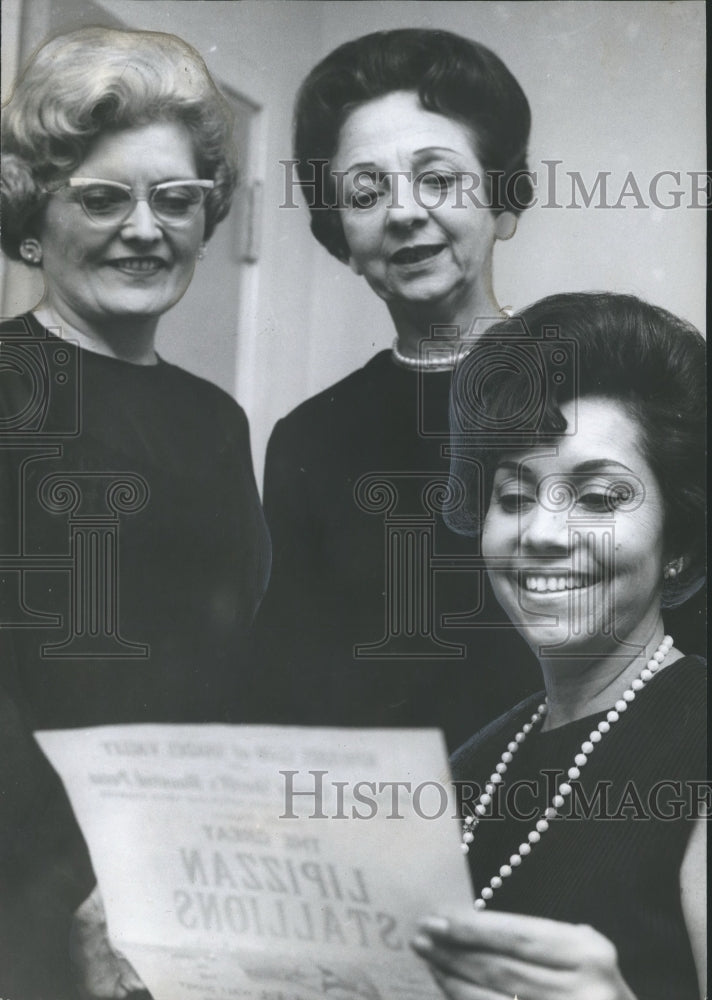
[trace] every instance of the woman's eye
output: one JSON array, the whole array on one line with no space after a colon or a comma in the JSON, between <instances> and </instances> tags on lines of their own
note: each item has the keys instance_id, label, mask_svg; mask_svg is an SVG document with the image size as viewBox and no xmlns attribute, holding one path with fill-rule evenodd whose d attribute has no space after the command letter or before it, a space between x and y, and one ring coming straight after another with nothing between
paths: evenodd
<instances>
[{"instance_id":1,"label":"woman's eye","mask_svg":"<svg viewBox=\"0 0 712 1000\"><path fill-rule=\"evenodd\" d=\"M387 192L387 186L381 179L379 182L379 175L363 173L356 177L349 193L349 203L351 208L359 210L371 208L377 204L379 198Z\"/></svg>"},{"instance_id":2,"label":"woman's eye","mask_svg":"<svg viewBox=\"0 0 712 1000\"><path fill-rule=\"evenodd\" d=\"M155 192L153 199L153 203L158 210L168 215L182 216L191 211L200 197L200 190L186 187Z\"/></svg>"},{"instance_id":3,"label":"woman's eye","mask_svg":"<svg viewBox=\"0 0 712 1000\"><path fill-rule=\"evenodd\" d=\"M497 502L501 509L506 513L512 514L517 513L525 509L534 502L534 498L522 493L508 493L497 496Z\"/></svg>"},{"instance_id":4,"label":"woman's eye","mask_svg":"<svg viewBox=\"0 0 712 1000\"><path fill-rule=\"evenodd\" d=\"M421 182L427 187L440 192L447 192L455 185L455 175L434 171L430 171L421 176Z\"/></svg>"},{"instance_id":5,"label":"woman's eye","mask_svg":"<svg viewBox=\"0 0 712 1000\"><path fill-rule=\"evenodd\" d=\"M578 500L579 505L594 513L611 513L627 499L620 490L607 490L602 492L595 492L591 491L581 494Z\"/></svg>"},{"instance_id":6,"label":"woman's eye","mask_svg":"<svg viewBox=\"0 0 712 1000\"><path fill-rule=\"evenodd\" d=\"M363 190L361 191L352 193L350 204L353 209L365 209L373 207L377 202L379 193L375 190Z\"/></svg>"},{"instance_id":7,"label":"woman's eye","mask_svg":"<svg viewBox=\"0 0 712 1000\"><path fill-rule=\"evenodd\" d=\"M81 194L81 199L86 208L91 212L97 214L110 213L124 207L130 199L125 192L114 188L97 186L84 189Z\"/></svg>"}]
</instances>

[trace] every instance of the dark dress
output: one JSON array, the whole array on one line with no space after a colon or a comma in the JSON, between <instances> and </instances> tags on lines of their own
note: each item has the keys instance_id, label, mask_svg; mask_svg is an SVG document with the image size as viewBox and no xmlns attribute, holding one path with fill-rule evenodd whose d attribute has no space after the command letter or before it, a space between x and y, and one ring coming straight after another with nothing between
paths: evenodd
<instances>
[{"instance_id":1,"label":"dark dress","mask_svg":"<svg viewBox=\"0 0 712 1000\"><path fill-rule=\"evenodd\" d=\"M265 718L269 721L356 726L436 726L444 729L450 747L458 746L470 733L511 703L513 691L523 696L540 682L536 661L488 592L475 541L449 531L439 512L448 477L448 418L449 372L420 374L397 366L385 350L360 369L298 407L275 426L267 450L264 503L275 552L270 585L257 620L256 637ZM468 623L456 625L442 621L445 614L467 615Z\"/></svg>"},{"instance_id":2,"label":"dark dress","mask_svg":"<svg viewBox=\"0 0 712 1000\"><path fill-rule=\"evenodd\" d=\"M76 909L93 891L95 880L88 852L60 780L40 750L13 703L0 687L0 996L13 1000L69 1000L75 995L72 989L69 946L71 920Z\"/></svg>"},{"instance_id":3,"label":"dark dress","mask_svg":"<svg viewBox=\"0 0 712 1000\"><path fill-rule=\"evenodd\" d=\"M5 685L30 708L37 728L149 721L240 721L248 716L245 639L266 585L269 568L269 540L253 475L247 419L239 406L221 389L168 363L140 366L79 349L50 335L29 315L2 325L0 357L0 620L10 633L14 647L14 671L4 664Z\"/></svg>"},{"instance_id":4,"label":"dark dress","mask_svg":"<svg viewBox=\"0 0 712 1000\"><path fill-rule=\"evenodd\" d=\"M487 908L592 925L617 947L621 971L637 1000L699 1000L699 990L680 900L680 869L704 787L706 774L706 671L703 659L691 655L675 662L650 681L594 751L578 782L581 796L569 798L538 844L496 891ZM507 769L503 785L493 804L494 814L484 818L476 830L468 857L476 891L480 890L517 849L551 800L550 780L557 783L604 712L553 730L529 734ZM460 748L452 758L453 776L467 798L470 785L484 786L510 740L531 714L543 695L536 695L505 714Z\"/></svg>"}]
</instances>

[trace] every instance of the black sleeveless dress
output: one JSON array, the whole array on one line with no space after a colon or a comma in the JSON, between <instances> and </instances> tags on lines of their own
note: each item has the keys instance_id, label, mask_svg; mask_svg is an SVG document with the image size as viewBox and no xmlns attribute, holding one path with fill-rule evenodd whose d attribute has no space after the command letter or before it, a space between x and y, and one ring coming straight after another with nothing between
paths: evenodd
<instances>
[{"instance_id":1,"label":"black sleeveless dress","mask_svg":"<svg viewBox=\"0 0 712 1000\"><path fill-rule=\"evenodd\" d=\"M495 893L487 908L591 925L617 946L622 974L638 1000L699 1000L699 990L680 900L680 869L700 802L710 790L706 778L706 669L700 657L683 657L652 679L597 747L578 779L577 795L572 795L531 853ZM530 733L509 766L492 815L479 823L468 856L475 888L478 892L513 854L551 800L552 787L573 764L573 757L604 713L550 731ZM454 780L483 787L506 747L542 698L529 698L476 735L452 757ZM476 801L480 791L462 785L459 793Z\"/></svg>"}]
</instances>

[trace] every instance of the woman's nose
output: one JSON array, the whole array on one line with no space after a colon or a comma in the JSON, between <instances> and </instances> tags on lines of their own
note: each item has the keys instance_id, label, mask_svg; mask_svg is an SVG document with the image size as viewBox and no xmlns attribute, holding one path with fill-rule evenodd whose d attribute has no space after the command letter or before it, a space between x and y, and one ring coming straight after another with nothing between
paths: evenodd
<instances>
[{"instance_id":1,"label":"woman's nose","mask_svg":"<svg viewBox=\"0 0 712 1000\"><path fill-rule=\"evenodd\" d=\"M568 551L570 542L569 508L559 509L553 509L538 501L527 511L521 515L520 528L520 540L522 549L543 551L547 550Z\"/></svg>"},{"instance_id":2,"label":"woman's nose","mask_svg":"<svg viewBox=\"0 0 712 1000\"><path fill-rule=\"evenodd\" d=\"M429 214L428 209L409 176L400 176L398 185L392 190L389 208L389 222L394 225L407 226L427 221Z\"/></svg>"},{"instance_id":3,"label":"woman's nose","mask_svg":"<svg viewBox=\"0 0 712 1000\"><path fill-rule=\"evenodd\" d=\"M139 199L135 204L131 212L124 221L122 225L122 235L127 239L138 239L144 241L155 241L161 238L163 233L162 229L148 202L144 199Z\"/></svg>"}]
</instances>

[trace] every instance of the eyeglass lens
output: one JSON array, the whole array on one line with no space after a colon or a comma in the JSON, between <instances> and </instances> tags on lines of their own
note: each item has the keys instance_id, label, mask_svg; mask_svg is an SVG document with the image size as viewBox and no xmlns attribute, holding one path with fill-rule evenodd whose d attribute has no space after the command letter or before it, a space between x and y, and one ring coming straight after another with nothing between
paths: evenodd
<instances>
[{"instance_id":1,"label":"eyeglass lens","mask_svg":"<svg viewBox=\"0 0 712 1000\"><path fill-rule=\"evenodd\" d=\"M205 188L196 184L187 184L159 186L151 189L147 201L155 215L167 222L179 222L188 221L195 216L203 202L205 192ZM83 208L91 218L107 223L122 221L132 210L136 200L134 194L126 188L106 183L96 183L83 186L79 189L79 195Z\"/></svg>"}]
</instances>

